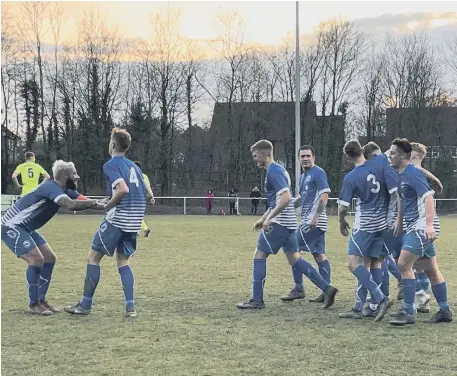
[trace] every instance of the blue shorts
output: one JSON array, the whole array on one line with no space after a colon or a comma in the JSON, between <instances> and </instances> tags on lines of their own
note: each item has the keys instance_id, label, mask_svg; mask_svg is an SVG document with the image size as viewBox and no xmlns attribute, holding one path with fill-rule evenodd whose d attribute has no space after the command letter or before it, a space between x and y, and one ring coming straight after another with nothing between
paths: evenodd
<instances>
[{"instance_id":1,"label":"blue shorts","mask_svg":"<svg viewBox=\"0 0 457 376\"><path fill-rule=\"evenodd\" d=\"M386 230L378 231L374 233L370 233L362 230L358 230L354 229L351 235L348 246L348 255L351 255L363 257L369 257L377 259L381 258L381 252L385 236Z\"/></svg>"},{"instance_id":2,"label":"blue shorts","mask_svg":"<svg viewBox=\"0 0 457 376\"><path fill-rule=\"evenodd\" d=\"M104 254L108 256L113 256L115 251L126 256L131 256L135 253L137 244L137 232L125 232L114 226L105 219L100 225L94 237L92 247L93 250Z\"/></svg>"},{"instance_id":3,"label":"blue shorts","mask_svg":"<svg viewBox=\"0 0 457 376\"><path fill-rule=\"evenodd\" d=\"M296 232L298 246L300 251L306 251L312 254L325 254L325 232L318 228L312 230L307 232L308 226L303 224Z\"/></svg>"},{"instance_id":4,"label":"blue shorts","mask_svg":"<svg viewBox=\"0 0 457 376\"><path fill-rule=\"evenodd\" d=\"M425 259L434 257L436 254L434 243L426 240L425 237L424 231L420 230L414 230L404 235L404 241L402 251L407 251L421 258Z\"/></svg>"},{"instance_id":5,"label":"blue shorts","mask_svg":"<svg viewBox=\"0 0 457 376\"><path fill-rule=\"evenodd\" d=\"M396 237L393 235L393 231L392 229L388 229L385 235L384 240L384 241L381 253L381 257L384 258L388 256L391 256L395 258L398 258L400 254L402 248L403 242L403 236Z\"/></svg>"},{"instance_id":6,"label":"blue shorts","mask_svg":"<svg viewBox=\"0 0 457 376\"><path fill-rule=\"evenodd\" d=\"M292 230L285 227L276 223L272 223L270 230L266 232L262 229L259 235L257 246L257 249L267 254L276 254L282 248L286 252L297 252L298 248L296 236L296 230Z\"/></svg>"},{"instance_id":7,"label":"blue shorts","mask_svg":"<svg viewBox=\"0 0 457 376\"><path fill-rule=\"evenodd\" d=\"M20 226L12 227L1 225L1 237L4 242L11 251L18 257L19 257L29 252L35 248L37 248L47 243L45 239L36 231L30 231Z\"/></svg>"}]
</instances>

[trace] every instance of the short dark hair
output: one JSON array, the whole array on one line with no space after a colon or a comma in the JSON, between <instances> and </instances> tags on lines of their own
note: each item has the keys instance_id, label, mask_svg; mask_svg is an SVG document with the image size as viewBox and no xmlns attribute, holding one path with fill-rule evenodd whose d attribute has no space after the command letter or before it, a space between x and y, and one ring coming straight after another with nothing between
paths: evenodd
<instances>
[{"instance_id":1,"label":"short dark hair","mask_svg":"<svg viewBox=\"0 0 457 376\"><path fill-rule=\"evenodd\" d=\"M35 156L35 154L33 152L29 151L25 153L25 159L27 160Z\"/></svg>"},{"instance_id":2,"label":"short dark hair","mask_svg":"<svg viewBox=\"0 0 457 376\"><path fill-rule=\"evenodd\" d=\"M114 142L115 146L115 150L118 152L126 152L130 146L131 142L131 137L129 133L124 129L115 127L117 128L112 129L111 137Z\"/></svg>"},{"instance_id":3,"label":"short dark hair","mask_svg":"<svg viewBox=\"0 0 457 376\"><path fill-rule=\"evenodd\" d=\"M401 151L409 156L411 156L412 148L412 146L408 139L404 138L397 138L392 141L392 145L394 145L401 150Z\"/></svg>"},{"instance_id":4,"label":"short dark hair","mask_svg":"<svg viewBox=\"0 0 457 376\"><path fill-rule=\"evenodd\" d=\"M270 141L266 140L260 140L255 143L255 144L251 146L251 153L255 151L261 150L265 150L271 153L273 153L273 145Z\"/></svg>"},{"instance_id":5,"label":"short dark hair","mask_svg":"<svg viewBox=\"0 0 457 376\"><path fill-rule=\"evenodd\" d=\"M138 166L141 170L142 165L140 161L134 161L135 165Z\"/></svg>"},{"instance_id":6,"label":"short dark hair","mask_svg":"<svg viewBox=\"0 0 457 376\"><path fill-rule=\"evenodd\" d=\"M369 142L363 146L363 150L365 158L367 159L371 159L375 151L378 150L380 151L381 149L375 142L371 141Z\"/></svg>"},{"instance_id":7,"label":"short dark hair","mask_svg":"<svg viewBox=\"0 0 457 376\"><path fill-rule=\"evenodd\" d=\"M362 156L363 154L363 149L361 145L358 140L351 140L346 143L343 150L346 155L351 158L357 158Z\"/></svg>"},{"instance_id":8,"label":"short dark hair","mask_svg":"<svg viewBox=\"0 0 457 376\"><path fill-rule=\"evenodd\" d=\"M300 154L300 151L306 150L310 150L312 154L313 158L315 155L315 151L313 147L309 145L304 145L300 147L299 152Z\"/></svg>"}]
</instances>

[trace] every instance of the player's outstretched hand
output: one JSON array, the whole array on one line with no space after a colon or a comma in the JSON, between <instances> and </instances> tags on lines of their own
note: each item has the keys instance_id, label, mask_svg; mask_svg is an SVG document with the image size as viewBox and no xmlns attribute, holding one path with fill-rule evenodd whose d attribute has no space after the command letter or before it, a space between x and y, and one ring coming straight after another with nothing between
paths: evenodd
<instances>
[{"instance_id":1,"label":"player's outstretched hand","mask_svg":"<svg viewBox=\"0 0 457 376\"><path fill-rule=\"evenodd\" d=\"M96 200L96 204L93 208L93 209L98 210L104 210L106 206L108 201L105 200L107 199L102 199L104 200Z\"/></svg>"},{"instance_id":2,"label":"player's outstretched hand","mask_svg":"<svg viewBox=\"0 0 457 376\"><path fill-rule=\"evenodd\" d=\"M340 232L343 236L347 237L349 235L349 231L350 227L346 220L344 218L341 222L340 220Z\"/></svg>"},{"instance_id":3,"label":"player's outstretched hand","mask_svg":"<svg viewBox=\"0 0 457 376\"><path fill-rule=\"evenodd\" d=\"M253 225L253 230L256 231L260 230L263 226L263 221L259 220Z\"/></svg>"},{"instance_id":4,"label":"player's outstretched hand","mask_svg":"<svg viewBox=\"0 0 457 376\"><path fill-rule=\"evenodd\" d=\"M436 240L436 234L433 225L429 226L426 226L425 233L425 237L427 241L432 242L435 240Z\"/></svg>"}]
</instances>

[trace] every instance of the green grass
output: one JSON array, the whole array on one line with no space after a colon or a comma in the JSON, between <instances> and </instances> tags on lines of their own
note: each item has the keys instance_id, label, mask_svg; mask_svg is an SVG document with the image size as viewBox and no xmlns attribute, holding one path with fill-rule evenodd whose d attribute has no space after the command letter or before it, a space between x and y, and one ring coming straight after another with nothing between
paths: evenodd
<instances>
[{"instance_id":1,"label":"green grass","mask_svg":"<svg viewBox=\"0 0 457 376\"><path fill-rule=\"evenodd\" d=\"M4 245L2 255L2 375L64 376L77 374L89 376L120 375L404 375L457 375L457 324L431 326L421 323L422 319L431 315L421 315L416 326L400 328L389 326L387 316L380 324L369 320L343 321L336 315L352 306L356 281L346 268L346 239L338 234L336 221L332 219L327 240L327 247L333 270L333 283L341 290L334 307L325 312L313 303L304 302L282 303L278 298L292 287L291 273L284 256L280 254L269 258L265 300L267 309L254 312L238 311L234 304L250 296L251 264L257 235L250 230L254 217L153 216L146 219L153 231L148 239L140 238L138 251L131 263L136 277L136 300L140 317L132 322L123 318L123 296L114 259L105 259L102 264L102 276L96 295L92 314L87 317L73 317L63 312L51 317L34 317L26 313L27 295L24 277L25 262L18 260ZM77 302L81 295L85 270L85 257L101 217L62 215L55 218L41 231L57 254L58 260L48 297L51 303L60 307ZM457 217L443 217L441 237L437 242L439 262L443 273L448 282L450 302L454 305L457 298L457 271L456 267ZM314 297L319 292L305 279L308 297ZM396 296L396 282L393 288L392 296ZM436 311L436 304L433 300L431 310Z\"/></svg>"}]
</instances>

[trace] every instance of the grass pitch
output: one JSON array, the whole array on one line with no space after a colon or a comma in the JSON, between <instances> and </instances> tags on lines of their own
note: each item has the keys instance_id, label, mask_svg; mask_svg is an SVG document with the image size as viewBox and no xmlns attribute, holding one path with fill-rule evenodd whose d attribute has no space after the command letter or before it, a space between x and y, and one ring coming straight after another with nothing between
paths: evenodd
<instances>
[{"instance_id":1,"label":"grass pitch","mask_svg":"<svg viewBox=\"0 0 457 376\"><path fill-rule=\"evenodd\" d=\"M457 375L457 314L452 324L429 326L420 321L432 315L419 315L417 325L400 328L389 326L387 315L380 324L368 319L352 321L338 319L338 313L352 307L356 281L346 268L346 240L338 233L336 219L332 218L327 239L327 248L332 267L333 284L340 290L334 306L326 311L307 301L283 303L278 299L292 287L290 267L281 253L268 259L265 300L266 310L251 312L237 310L234 304L250 296L252 258L257 235L251 231L254 217L151 216L146 219L152 230L150 238L139 238L139 250L131 262L136 279L135 292L139 318L132 321L123 318L123 295L114 259L103 259L101 280L97 290L92 314L87 317L75 317L62 313L49 317L35 317L25 313L27 302L25 279L25 262L19 260L3 245L2 258L2 375L64 376L77 374L86 376L137 375L358 375ZM101 217L78 215L59 215L41 231L57 254L58 259L48 297L50 302L59 307L77 302L82 293L86 255ZM445 217L441 219L442 229L437 245L439 262L449 288L449 298L454 308L457 297L457 271L456 267L457 217ZM315 297L319 292L305 279L307 297ZM392 297L396 297L396 281L391 279ZM432 301L432 312L437 310L436 302Z\"/></svg>"}]
</instances>

